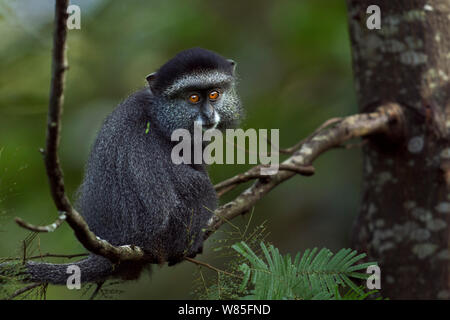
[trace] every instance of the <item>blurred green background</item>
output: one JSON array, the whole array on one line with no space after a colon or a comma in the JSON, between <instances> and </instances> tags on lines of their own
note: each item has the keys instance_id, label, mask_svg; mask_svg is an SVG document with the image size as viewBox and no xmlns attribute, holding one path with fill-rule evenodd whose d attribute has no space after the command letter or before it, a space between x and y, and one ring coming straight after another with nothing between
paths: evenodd
<instances>
[{"instance_id":1,"label":"blurred green background","mask_svg":"<svg viewBox=\"0 0 450 320\"><path fill-rule=\"evenodd\" d=\"M350 47L347 26L345 2L340 0L255 0L239 1L175 0L127 1L70 1L81 7L81 29L68 32L68 57L70 68L67 75L62 137L60 152L68 194L72 196L82 179L83 169L92 142L105 116L127 95L145 85L145 76L153 71L179 51L194 46L208 48L237 61L240 80L239 91L247 112L244 128L280 128L280 145L286 148L303 138L328 118L348 115L357 111L352 79ZM0 257L20 255L20 243L29 233L12 222L16 215L36 224L48 224L58 216L50 197L42 157L38 151L44 144L50 74L53 9L54 2L49 0L0 0ZM315 247L327 247L333 250L348 246L352 222L357 212L359 200L361 158L359 149L331 151L316 161L316 175L312 177L295 177L274 190L255 207L252 227L267 219L268 239L284 253ZM155 267L152 278L145 274L139 281L121 285L123 299L173 299L196 298L191 293L196 266L186 262L174 267ZM53 233L39 235L41 253L78 253L84 251L66 224ZM213 182L218 182L246 169L245 165L214 165L210 171ZM80 299L80 292L52 286L48 290L48 299ZM216 258L212 249L216 243L210 239L203 254L198 259L220 267L223 260ZM248 217L236 218L235 223L246 223Z\"/></svg>"}]
</instances>

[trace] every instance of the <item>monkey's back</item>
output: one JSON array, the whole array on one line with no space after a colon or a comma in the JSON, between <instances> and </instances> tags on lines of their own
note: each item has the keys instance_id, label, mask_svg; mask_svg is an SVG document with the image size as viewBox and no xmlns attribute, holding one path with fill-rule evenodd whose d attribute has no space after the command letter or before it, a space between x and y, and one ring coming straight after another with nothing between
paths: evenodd
<instances>
[{"instance_id":1,"label":"monkey's back","mask_svg":"<svg viewBox=\"0 0 450 320\"><path fill-rule=\"evenodd\" d=\"M175 165L171 159L172 143L169 137L165 137L148 111L152 106L152 96L149 90L141 90L130 96L115 109L106 119L93 146L86 170L83 182L79 190L77 206L92 231L98 236L116 245L130 244L139 246L154 257L155 261L167 261L175 263L187 255L193 255L202 249L203 237L203 230L217 205L216 194L204 167L195 168L185 164Z\"/></svg>"}]
</instances>

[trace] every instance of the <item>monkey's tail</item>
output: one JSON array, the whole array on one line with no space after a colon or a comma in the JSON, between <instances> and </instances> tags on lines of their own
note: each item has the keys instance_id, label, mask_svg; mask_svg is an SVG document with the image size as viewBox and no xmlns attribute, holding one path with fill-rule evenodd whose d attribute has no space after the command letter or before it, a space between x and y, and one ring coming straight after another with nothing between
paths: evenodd
<instances>
[{"instance_id":1,"label":"monkey's tail","mask_svg":"<svg viewBox=\"0 0 450 320\"><path fill-rule=\"evenodd\" d=\"M95 255L91 255L84 259L75 263L55 264L49 263L27 262L24 273L27 282L39 282L60 285L65 285L69 277L74 276L79 272L81 283L96 282L106 280L113 272L113 265L109 260L103 257ZM0 274L2 268L7 264L0 264Z\"/></svg>"}]
</instances>

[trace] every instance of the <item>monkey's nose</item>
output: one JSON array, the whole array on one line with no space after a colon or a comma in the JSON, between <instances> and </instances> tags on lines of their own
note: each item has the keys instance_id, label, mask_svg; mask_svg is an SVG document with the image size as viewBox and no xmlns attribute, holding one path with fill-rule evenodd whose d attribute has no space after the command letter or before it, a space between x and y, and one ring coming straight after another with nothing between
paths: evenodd
<instances>
[{"instance_id":1,"label":"monkey's nose","mask_svg":"<svg viewBox=\"0 0 450 320\"><path fill-rule=\"evenodd\" d=\"M208 102L203 109L203 114L209 121L210 119L213 120L214 118L214 109Z\"/></svg>"},{"instance_id":2,"label":"monkey's nose","mask_svg":"<svg viewBox=\"0 0 450 320\"><path fill-rule=\"evenodd\" d=\"M214 109L211 105L207 104L202 111L203 125L205 127L209 129L210 128L216 125L216 117L215 115L216 113Z\"/></svg>"}]
</instances>

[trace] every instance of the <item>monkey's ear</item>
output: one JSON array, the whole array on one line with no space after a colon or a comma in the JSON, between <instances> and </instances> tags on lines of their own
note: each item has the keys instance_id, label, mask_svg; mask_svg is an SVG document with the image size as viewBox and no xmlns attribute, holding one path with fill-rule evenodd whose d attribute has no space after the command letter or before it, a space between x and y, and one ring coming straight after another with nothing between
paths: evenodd
<instances>
[{"instance_id":1,"label":"monkey's ear","mask_svg":"<svg viewBox=\"0 0 450 320\"><path fill-rule=\"evenodd\" d=\"M234 60L230 59L228 59L228 62L231 64L232 70L233 75L235 72L236 66L236 62Z\"/></svg>"},{"instance_id":2,"label":"monkey's ear","mask_svg":"<svg viewBox=\"0 0 450 320\"><path fill-rule=\"evenodd\" d=\"M157 72L154 72L146 76L146 79L149 85L150 90L153 92L154 92L154 86L156 78Z\"/></svg>"}]
</instances>

